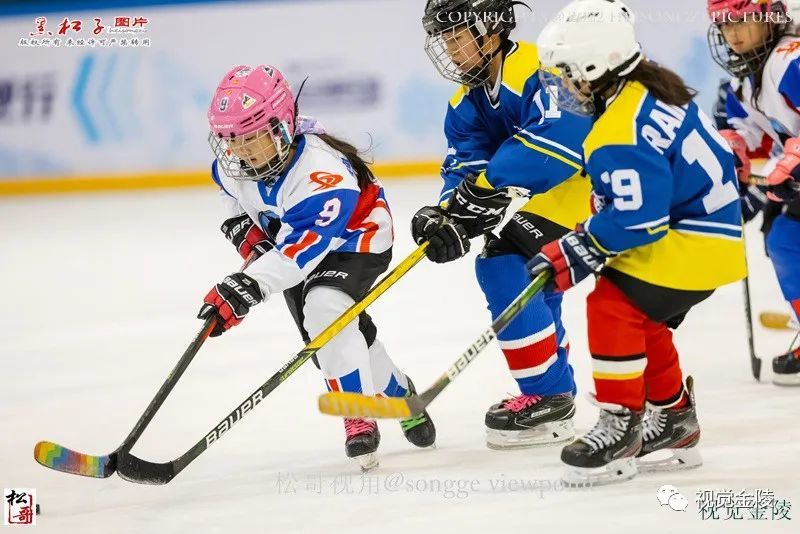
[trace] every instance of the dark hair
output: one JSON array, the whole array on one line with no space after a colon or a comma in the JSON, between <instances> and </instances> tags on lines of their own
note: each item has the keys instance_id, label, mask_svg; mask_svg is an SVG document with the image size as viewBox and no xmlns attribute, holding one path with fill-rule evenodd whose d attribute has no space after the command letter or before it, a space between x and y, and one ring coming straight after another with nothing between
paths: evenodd
<instances>
[{"instance_id":1,"label":"dark hair","mask_svg":"<svg viewBox=\"0 0 800 534\"><path fill-rule=\"evenodd\" d=\"M343 154L349 163L356 175L359 187L362 191L366 189L368 185L375 182L375 178L366 160L361 157L361 153L351 144L341 139L329 134L325 133L317 136L326 143L331 148Z\"/></svg>"},{"instance_id":2,"label":"dark hair","mask_svg":"<svg viewBox=\"0 0 800 534\"><path fill-rule=\"evenodd\" d=\"M627 80L636 81L644 85L655 98L669 105L682 106L691 102L698 92L687 86L682 78L674 72L651 61L644 59L626 78Z\"/></svg>"},{"instance_id":3,"label":"dark hair","mask_svg":"<svg viewBox=\"0 0 800 534\"><path fill-rule=\"evenodd\" d=\"M344 155L355 173L359 187L362 191L366 189L368 185L376 181L374 175L369 167L367 162L361 157L361 153L351 144L341 139L326 133L318 134L318 137L326 143L330 147ZM308 77L302 82L295 98L295 117L299 116L299 100Z\"/></svg>"}]
</instances>

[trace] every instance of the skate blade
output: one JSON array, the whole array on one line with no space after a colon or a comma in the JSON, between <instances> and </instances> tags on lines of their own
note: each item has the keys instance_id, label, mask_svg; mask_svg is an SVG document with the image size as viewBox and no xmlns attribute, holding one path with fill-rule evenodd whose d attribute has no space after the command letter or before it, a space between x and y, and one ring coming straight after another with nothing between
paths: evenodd
<instances>
[{"instance_id":1,"label":"skate blade","mask_svg":"<svg viewBox=\"0 0 800 534\"><path fill-rule=\"evenodd\" d=\"M362 472L365 473L375 469L379 466L379 461L377 453L369 453L364 455L353 457L353 460L357 461L360 466Z\"/></svg>"},{"instance_id":2,"label":"skate blade","mask_svg":"<svg viewBox=\"0 0 800 534\"><path fill-rule=\"evenodd\" d=\"M612 484L629 480L635 477L637 473L637 467L634 457L630 457L613 461L605 466L594 468L583 468L574 466L566 465L562 479L563 482L571 486L584 487L588 486L591 487Z\"/></svg>"},{"instance_id":3,"label":"skate blade","mask_svg":"<svg viewBox=\"0 0 800 534\"><path fill-rule=\"evenodd\" d=\"M780 386L791 387L795 387L800 386L800 374L773 374L773 378L772 380L773 384Z\"/></svg>"},{"instance_id":4,"label":"skate blade","mask_svg":"<svg viewBox=\"0 0 800 534\"><path fill-rule=\"evenodd\" d=\"M494 450L508 450L549 446L573 440L575 436L574 425L572 419L545 423L531 429L522 431L504 431L487 428L487 447Z\"/></svg>"},{"instance_id":5,"label":"skate blade","mask_svg":"<svg viewBox=\"0 0 800 534\"><path fill-rule=\"evenodd\" d=\"M665 458L657 459L651 459L652 455L662 452L658 451L636 459L637 470L642 473L681 471L699 467L703 464L702 457L696 447L684 449L665 449L665 452L671 453Z\"/></svg>"}]
</instances>

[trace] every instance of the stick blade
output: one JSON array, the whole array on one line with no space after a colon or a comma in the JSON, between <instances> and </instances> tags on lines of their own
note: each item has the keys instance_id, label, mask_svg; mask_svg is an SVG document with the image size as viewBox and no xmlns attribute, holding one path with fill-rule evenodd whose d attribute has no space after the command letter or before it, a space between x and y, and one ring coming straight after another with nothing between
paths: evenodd
<instances>
[{"instance_id":1,"label":"stick blade","mask_svg":"<svg viewBox=\"0 0 800 534\"><path fill-rule=\"evenodd\" d=\"M392 418L404 419L412 415L405 398L395 397L379 397L369 396L348 392L335 392L320 395L318 402L320 411L325 414L338 416L353 417Z\"/></svg>"},{"instance_id":2,"label":"stick blade","mask_svg":"<svg viewBox=\"0 0 800 534\"><path fill-rule=\"evenodd\" d=\"M759 316L760 323L766 328L775 329L790 329L791 315L778 312L762 312Z\"/></svg>"},{"instance_id":3,"label":"stick blade","mask_svg":"<svg viewBox=\"0 0 800 534\"><path fill-rule=\"evenodd\" d=\"M40 441L34 446L34 458L40 464L51 469L67 473L96 478L106 478L112 475L116 469L116 452L109 455L97 456L77 452L50 441Z\"/></svg>"}]
</instances>

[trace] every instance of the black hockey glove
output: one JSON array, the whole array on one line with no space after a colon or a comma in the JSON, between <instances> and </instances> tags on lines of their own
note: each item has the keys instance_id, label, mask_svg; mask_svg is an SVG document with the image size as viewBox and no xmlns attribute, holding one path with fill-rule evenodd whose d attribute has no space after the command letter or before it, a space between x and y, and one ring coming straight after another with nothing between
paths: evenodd
<instances>
[{"instance_id":1,"label":"black hockey glove","mask_svg":"<svg viewBox=\"0 0 800 534\"><path fill-rule=\"evenodd\" d=\"M469 237L463 226L450 219L444 209L438 206L428 206L420 209L412 218L411 229L414 240L418 245L427 240L429 244L425 254L432 262L443 263L453 261L466 255L470 249Z\"/></svg>"},{"instance_id":2,"label":"black hockey glove","mask_svg":"<svg viewBox=\"0 0 800 534\"><path fill-rule=\"evenodd\" d=\"M469 175L459 184L449 202L447 213L453 221L462 225L470 238L479 236L491 231L502 222L506 209L511 202L511 198L505 189L486 189L475 184L476 177Z\"/></svg>"}]
</instances>

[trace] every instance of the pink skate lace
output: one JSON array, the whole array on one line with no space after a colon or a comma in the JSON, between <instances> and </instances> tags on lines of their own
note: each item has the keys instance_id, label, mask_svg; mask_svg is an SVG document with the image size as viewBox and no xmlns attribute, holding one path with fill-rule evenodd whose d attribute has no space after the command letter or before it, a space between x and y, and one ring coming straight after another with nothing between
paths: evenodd
<instances>
[{"instance_id":1,"label":"pink skate lace","mask_svg":"<svg viewBox=\"0 0 800 534\"><path fill-rule=\"evenodd\" d=\"M518 396L505 401L504 407L515 413L516 413L540 401L542 397L537 395L528 395L522 394Z\"/></svg>"},{"instance_id":2,"label":"pink skate lace","mask_svg":"<svg viewBox=\"0 0 800 534\"><path fill-rule=\"evenodd\" d=\"M345 418L344 422L347 440L355 436L367 433L374 431L376 427L376 423L373 421L357 418Z\"/></svg>"}]
</instances>

